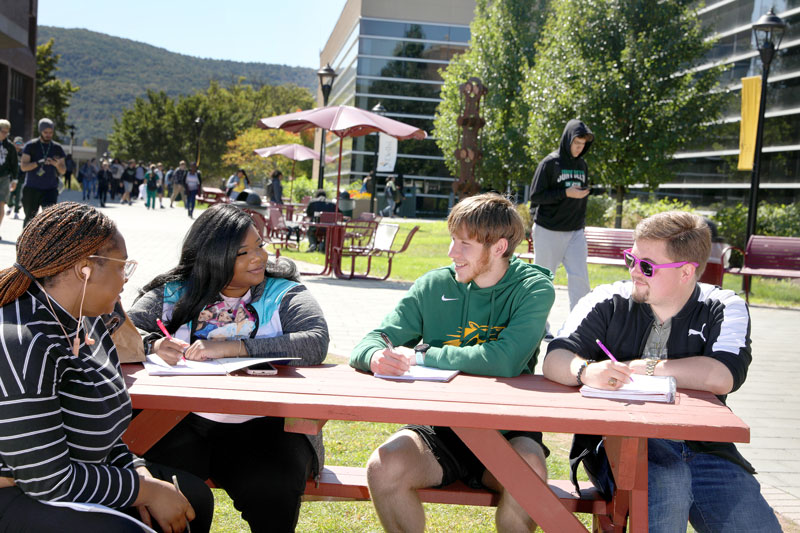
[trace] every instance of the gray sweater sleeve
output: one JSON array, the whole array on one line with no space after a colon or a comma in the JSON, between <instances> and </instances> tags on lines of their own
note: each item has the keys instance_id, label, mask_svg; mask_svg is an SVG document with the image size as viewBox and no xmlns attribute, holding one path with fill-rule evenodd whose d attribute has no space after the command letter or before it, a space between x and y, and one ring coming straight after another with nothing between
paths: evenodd
<instances>
[{"instance_id":1,"label":"gray sweater sleeve","mask_svg":"<svg viewBox=\"0 0 800 533\"><path fill-rule=\"evenodd\" d=\"M305 286L299 285L287 291L281 302L279 313L283 334L276 337L245 339L245 343L248 353L255 357L274 357L279 356L298 357L301 359L288 363L297 366L321 364L326 357L329 341L328 328L321 309L318 303Z\"/></svg>"}]
</instances>

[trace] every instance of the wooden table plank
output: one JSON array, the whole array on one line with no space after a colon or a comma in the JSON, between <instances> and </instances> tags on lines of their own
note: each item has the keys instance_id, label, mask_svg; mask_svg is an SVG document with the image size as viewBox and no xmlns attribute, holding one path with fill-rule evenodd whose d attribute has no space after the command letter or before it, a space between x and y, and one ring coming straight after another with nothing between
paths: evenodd
<instances>
[{"instance_id":1,"label":"wooden table plank","mask_svg":"<svg viewBox=\"0 0 800 533\"><path fill-rule=\"evenodd\" d=\"M138 408L161 408L168 404L175 409L191 409L199 397L214 403L219 412L263 415L267 409L273 416L358 420L367 415L379 422L414 423L446 425L456 417L460 425L475 427L496 427L500 416L502 429L508 429L624 435L642 437L744 442L749 439L749 428L710 394L674 405L653 403L633 404L608 400L583 398L572 388L552 383L540 376L522 376L516 379L526 386L516 391L514 400L502 404L495 400L498 384L487 378L474 378L472 392L464 400L452 392L443 400L429 399L431 386L421 387L416 398L407 394L401 397L393 393L392 384L349 370L344 374L337 368L337 374L348 375L345 383L329 387L314 378L328 370L323 368L292 369L306 378L300 382L291 378L283 381L281 376L249 379L232 376L152 377L140 372L134 373L136 396L134 406ZM554 386L560 389L557 395L529 389L540 383L546 390ZM475 394L475 387L485 379L481 394ZM440 391L450 384L438 384Z\"/></svg>"}]
</instances>

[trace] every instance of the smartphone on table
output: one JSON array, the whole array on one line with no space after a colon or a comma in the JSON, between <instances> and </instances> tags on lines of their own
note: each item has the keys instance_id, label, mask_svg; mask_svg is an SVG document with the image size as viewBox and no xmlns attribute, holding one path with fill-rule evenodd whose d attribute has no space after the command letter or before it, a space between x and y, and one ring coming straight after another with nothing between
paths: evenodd
<instances>
[{"instance_id":1,"label":"smartphone on table","mask_svg":"<svg viewBox=\"0 0 800 533\"><path fill-rule=\"evenodd\" d=\"M255 365L250 366L245 369L246 374L251 375L263 376L266 375L277 375L277 370L271 363L267 362L263 362Z\"/></svg>"}]
</instances>

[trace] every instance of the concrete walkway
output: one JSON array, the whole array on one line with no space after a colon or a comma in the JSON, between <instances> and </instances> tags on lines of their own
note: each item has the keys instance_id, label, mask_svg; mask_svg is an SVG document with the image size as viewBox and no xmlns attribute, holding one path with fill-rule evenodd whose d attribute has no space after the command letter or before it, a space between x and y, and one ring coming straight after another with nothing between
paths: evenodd
<instances>
[{"instance_id":1,"label":"concrete walkway","mask_svg":"<svg viewBox=\"0 0 800 533\"><path fill-rule=\"evenodd\" d=\"M793 332L797 332L800 321L800 310L790 310L754 307L750 310L752 317L753 361L746 384L729 398L728 405L752 427L751 443L740 446L740 450L756 467L764 494L772 506L786 519L800 525L800 434L800 368L795 360L797 350L790 347ZM400 282L348 281L329 278L308 277L305 282L323 308L331 335L330 353L345 357L365 333L377 326L385 315L390 312L411 284ZM130 206L109 202L103 211L115 220L127 243L129 257L139 261L139 267L123 293L123 302L130 307L139 287L176 264L182 240L192 221L181 207L166 208L148 211L141 201ZM0 227L0 268L10 266L15 259L15 242L22 230L22 222L6 216ZM568 314L568 298L566 288L558 288L554 307L550 319L555 325L562 322ZM61 200L80 200L80 193L69 191L61 195ZM358 303L343 307L342 302Z\"/></svg>"}]
</instances>

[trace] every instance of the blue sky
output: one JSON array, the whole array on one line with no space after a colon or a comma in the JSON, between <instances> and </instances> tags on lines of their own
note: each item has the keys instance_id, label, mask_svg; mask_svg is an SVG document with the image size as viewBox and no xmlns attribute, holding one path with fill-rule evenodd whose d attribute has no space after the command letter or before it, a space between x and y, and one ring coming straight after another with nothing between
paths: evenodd
<instances>
[{"instance_id":1,"label":"blue sky","mask_svg":"<svg viewBox=\"0 0 800 533\"><path fill-rule=\"evenodd\" d=\"M347 0L229 0L225 3L201 0L38 0L38 24L70 28L82 28L146 43L175 52L198 57L279 64L319 68L319 53L327 40Z\"/></svg>"}]
</instances>

